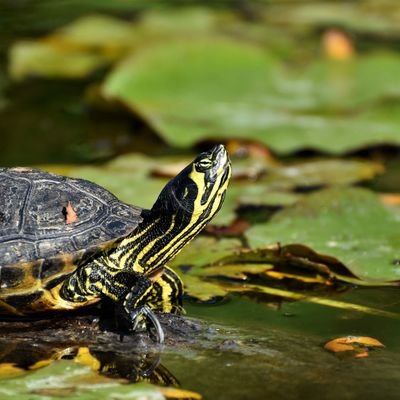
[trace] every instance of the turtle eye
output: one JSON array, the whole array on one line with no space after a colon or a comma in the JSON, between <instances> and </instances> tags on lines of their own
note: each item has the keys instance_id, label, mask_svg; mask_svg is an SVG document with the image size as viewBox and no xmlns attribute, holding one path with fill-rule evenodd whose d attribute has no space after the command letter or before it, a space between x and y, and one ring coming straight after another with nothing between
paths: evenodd
<instances>
[{"instance_id":1,"label":"turtle eye","mask_svg":"<svg viewBox=\"0 0 400 400\"><path fill-rule=\"evenodd\" d=\"M211 168L213 165L213 164L212 160L208 159L209 158L204 158L197 162L196 169L199 171L204 171Z\"/></svg>"}]
</instances>

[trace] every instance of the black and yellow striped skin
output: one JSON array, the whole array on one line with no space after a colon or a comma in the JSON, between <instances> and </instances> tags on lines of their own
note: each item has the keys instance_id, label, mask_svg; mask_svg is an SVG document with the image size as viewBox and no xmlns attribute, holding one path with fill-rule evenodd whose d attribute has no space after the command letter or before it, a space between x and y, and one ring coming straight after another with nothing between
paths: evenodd
<instances>
[{"instance_id":1,"label":"black and yellow striped skin","mask_svg":"<svg viewBox=\"0 0 400 400\"><path fill-rule=\"evenodd\" d=\"M58 291L62 301L84 304L96 301L102 297L110 298L118 305L124 318L135 325L145 306L154 311L163 312L180 312L182 308L183 285L176 273L165 265L200 232L220 208L223 202L231 173L230 161L224 146L218 145L210 151L201 154L165 186L151 210L142 211L143 220L134 231L114 244L111 249L104 251L91 261L80 267L61 284L53 290L53 294Z\"/></svg>"}]
</instances>

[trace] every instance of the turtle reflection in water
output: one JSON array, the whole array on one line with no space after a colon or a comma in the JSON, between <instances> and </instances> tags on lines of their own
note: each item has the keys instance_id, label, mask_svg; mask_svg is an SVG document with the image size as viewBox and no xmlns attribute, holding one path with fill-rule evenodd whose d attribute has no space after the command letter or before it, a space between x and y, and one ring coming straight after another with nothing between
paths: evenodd
<instances>
[{"instance_id":1,"label":"turtle reflection in water","mask_svg":"<svg viewBox=\"0 0 400 400\"><path fill-rule=\"evenodd\" d=\"M132 383L144 381L161 386L166 386L179 387L179 383L173 374L165 367L160 362L160 354L140 353L124 351L120 353L109 351L102 351L91 346L59 346L56 348L43 344L28 344L25 342L13 342L12 344L7 340L6 342L0 341L0 379L2 379L19 376L47 366L58 360L70 360L89 367L94 371L111 378L125 379Z\"/></svg>"},{"instance_id":2,"label":"turtle reflection in water","mask_svg":"<svg viewBox=\"0 0 400 400\"><path fill-rule=\"evenodd\" d=\"M163 342L163 332L154 312L178 313L182 306L182 283L176 273L165 265L194 237L199 233L221 207L231 173L230 161L224 146L218 145L209 151L200 154L164 187L151 210L146 210L125 204L103 188L89 181L69 178L29 168L0 168L0 313L21 316L54 310L69 310L95 303L102 298L110 299L116 304L119 318L131 330L135 330L139 321L149 319L155 327L159 341Z\"/></svg>"}]
</instances>

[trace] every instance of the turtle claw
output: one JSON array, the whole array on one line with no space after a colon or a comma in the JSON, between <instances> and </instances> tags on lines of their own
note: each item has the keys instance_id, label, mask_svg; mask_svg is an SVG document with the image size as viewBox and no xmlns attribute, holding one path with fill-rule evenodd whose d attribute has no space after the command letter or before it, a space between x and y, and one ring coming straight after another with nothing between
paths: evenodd
<instances>
[{"instance_id":1,"label":"turtle claw","mask_svg":"<svg viewBox=\"0 0 400 400\"><path fill-rule=\"evenodd\" d=\"M152 310L147 306L143 306L142 313L151 321L154 326L156 333L157 340L159 344L163 344L164 342L165 337L163 329L158 319Z\"/></svg>"},{"instance_id":2,"label":"turtle claw","mask_svg":"<svg viewBox=\"0 0 400 400\"><path fill-rule=\"evenodd\" d=\"M130 312L130 319L132 324L131 326L131 330L134 331L137 329L140 319L141 314L148 319L152 324L154 326L156 335L157 341L160 345L164 343L165 336L161 325L158 319L152 310L147 306L145 305L134 311L135 312Z\"/></svg>"}]
</instances>

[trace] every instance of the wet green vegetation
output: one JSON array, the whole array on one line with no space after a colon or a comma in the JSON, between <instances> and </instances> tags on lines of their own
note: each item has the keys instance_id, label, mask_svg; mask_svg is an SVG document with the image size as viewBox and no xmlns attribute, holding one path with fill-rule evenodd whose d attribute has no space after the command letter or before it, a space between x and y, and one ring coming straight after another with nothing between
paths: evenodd
<instances>
[{"instance_id":1,"label":"wet green vegetation","mask_svg":"<svg viewBox=\"0 0 400 400\"><path fill-rule=\"evenodd\" d=\"M136 342L118 342L118 336L94 330L84 324L67 328L64 340L55 341L56 331L29 332L29 324L11 334L14 322L0 323L0 398L42 399L55 398L88 399L101 397L143 399L221 399L274 398L279 399L398 398L400 271L400 63L399 44L400 8L396 1L312 2L193 2L183 5L178 2L148 2L64 1L55 6L46 0L21 3L0 2L0 128L2 133L1 166L30 165L66 175L88 179L102 185L123 201L149 209L166 182L200 151L220 142L225 144L232 158L233 175L223 208L206 230L171 262L186 286L185 310L194 323L167 333L167 343L155 365ZM331 354L322 347L332 338L366 335L380 340L386 347L367 350L367 357L357 358L350 352ZM173 391L178 386L190 392Z\"/></svg>"}]
</instances>

